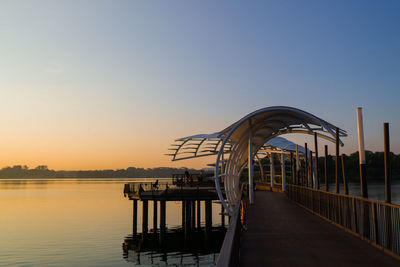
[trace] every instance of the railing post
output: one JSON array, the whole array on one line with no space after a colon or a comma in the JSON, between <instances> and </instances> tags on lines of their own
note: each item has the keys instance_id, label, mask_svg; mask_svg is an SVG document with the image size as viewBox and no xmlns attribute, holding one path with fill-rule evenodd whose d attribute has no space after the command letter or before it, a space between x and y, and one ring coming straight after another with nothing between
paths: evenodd
<instances>
[{"instance_id":1,"label":"railing post","mask_svg":"<svg viewBox=\"0 0 400 267\"><path fill-rule=\"evenodd\" d=\"M353 212L353 223L354 227L353 231L356 233L358 233L357 215L356 208L356 200L353 196L352 198L352 202Z\"/></svg>"},{"instance_id":2,"label":"railing post","mask_svg":"<svg viewBox=\"0 0 400 267\"><path fill-rule=\"evenodd\" d=\"M378 244L378 239L377 241L378 233L377 217L376 214L376 204L374 201L372 204L372 209L373 225L373 240L375 244Z\"/></svg>"}]
</instances>

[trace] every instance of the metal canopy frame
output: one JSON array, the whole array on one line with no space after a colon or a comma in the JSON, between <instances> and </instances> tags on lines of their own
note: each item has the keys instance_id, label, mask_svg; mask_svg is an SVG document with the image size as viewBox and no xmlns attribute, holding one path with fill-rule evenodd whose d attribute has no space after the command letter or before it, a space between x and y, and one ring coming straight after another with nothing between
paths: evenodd
<instances>
[{"instance_id":1,"label":"metal canopy frame","mask_svg":"<svg viewBox=\"0 0 400 267\"><path fill-rule=\"evenodd\" d=\"M296 108L284 106L274 106L260 109L253 112L244 117L223 130L212 134L205 134L195 135L177 139L170 149L172 153L166 155L171 155L173 161L188 159L207 156L216 156L215 167L215 180L216 190L222 203L230 215L234 209L234 205L239 198L240 187L239 182L240 175L247 163L249 157L252 158L257 155L258 151L267 145L269 140L281 135L291 133L312 134L317 133L317 136L331 142L335 142L336 129L338 129L339 137L344 137L348 135L345 131L310 113ZM224 182L225 192L226 198L222 193L220 181ZM339 138L339 143L343 146L342 142ZM223 169L221 162L225 162ZM249 156L249 148L252 153Z\"/></svg>"}]
</instances>

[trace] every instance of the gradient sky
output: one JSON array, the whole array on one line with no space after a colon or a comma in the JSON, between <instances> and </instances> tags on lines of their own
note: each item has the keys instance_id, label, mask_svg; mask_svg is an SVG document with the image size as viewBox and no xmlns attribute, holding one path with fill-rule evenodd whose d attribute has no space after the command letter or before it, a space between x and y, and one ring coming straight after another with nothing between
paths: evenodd
<instances>
[{"instance_id":1,"label":"gradient sky","mask_svg":"<svg viewBox=\"0 0 400 267\"><path fill-rule=\"evenodd\" d=\"M173 163L165 154L170 143L177 138L198 133L208 133L220 130L258 108L276 105L293 106L310 112L348 131L349 137L345 138L344 153L356 151L356 107L363 106L366 148L374 151L383 149L382 122L390 122L392 151L400 154L400 1L147 1L0 1L0 166L26 164L32 167L43 163L54 169L93 169L137 167L174 166L201 167L212 159L193 160ZM296 138L301 143L309 139Z\"/></svg>"}]
</instances>

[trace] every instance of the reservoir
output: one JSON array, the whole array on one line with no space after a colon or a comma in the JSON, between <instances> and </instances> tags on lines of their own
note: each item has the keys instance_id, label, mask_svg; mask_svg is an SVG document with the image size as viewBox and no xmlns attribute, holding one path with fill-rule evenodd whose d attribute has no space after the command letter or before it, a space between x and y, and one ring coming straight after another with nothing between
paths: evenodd
<instances>
[{"instance_id":1,"label":"reservoir","mask_svg":"<svg viewBox=\"0 0 400 267\"><path fill-rule=\"evenodd\" d=\"M225 228L221 227L220 204L212 203L213 231L207 238L202 231L194 232L190 240L184 239L181 227L181 202L168 201L167 206L165 243L161 246L157 236L151 233L152 225L153 205L149 205L149 232L145 237L141 236L141 224L138 224L138 236L132 236L132 202L123 196L124 183L136 181L150 182L155 180L149 179L2 179L0 183L0 211L1 215L0 226L1 239L0 246L0 266L182 266L213 266L216 261L220 247L224 238ZM138 212L138 221L141 221L141 212ZM141 210L141 201L138 201L138 209ZM204 224L204 216L201 223Z\"/></svg>"}]
</instances>

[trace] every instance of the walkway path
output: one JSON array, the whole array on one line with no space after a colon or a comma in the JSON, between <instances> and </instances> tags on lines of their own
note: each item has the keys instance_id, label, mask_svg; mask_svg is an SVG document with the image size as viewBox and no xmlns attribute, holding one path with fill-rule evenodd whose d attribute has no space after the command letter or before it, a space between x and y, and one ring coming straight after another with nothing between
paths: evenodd
<instances>
[{"instance_id":1,"label":"walkway path","mask_svg":"<svg viewBox=\"0 0 400 267\"><path fill-rule=\"evenodd\" d=\"M240 255L241 266L311 266L333 266L337 267L348 266L377 266L381 267L400 266L400 261L390 256L359 239L303 209L287 199L285 195L280 193L257 191L255 197L255 204L248 208L247 224L248 230L242 233Z\"/></svg>"}]
</instances>

